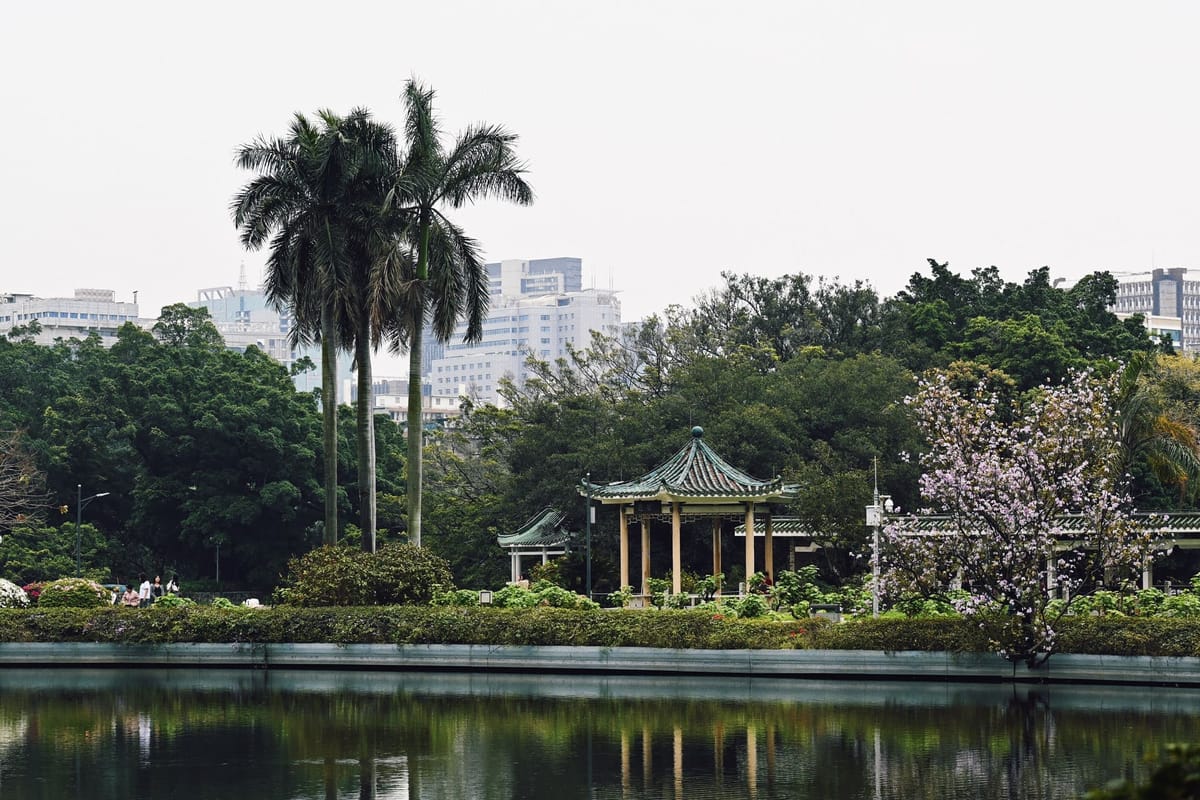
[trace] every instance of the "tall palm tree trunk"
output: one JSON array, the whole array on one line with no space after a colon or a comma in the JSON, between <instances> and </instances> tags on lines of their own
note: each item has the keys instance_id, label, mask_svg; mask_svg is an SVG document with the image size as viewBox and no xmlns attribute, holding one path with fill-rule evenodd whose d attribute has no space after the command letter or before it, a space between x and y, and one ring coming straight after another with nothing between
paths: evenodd
<instances>
[{"instance_id":1,"label":"tall palm tree trunk","mask_svg":"<svg viewBox=\"0 0 1200 800\"><path fill-rule=\"evenodd\" d=\"M370 335L368 322L364 319L360 324L355 340L358 388L357 413L358 487L359 492L361 541L362 549L372 554L376 549L376 498L375 493L376 469Z\"/></svg>"},{"instance_id":2,"label":"tall palm tree trunk","mask_svg":"<svg viewBox=\"0 0 1200 800\"><path fill-rule=\"evenodd\" d=\"M407 489L409 542L420 548L422 533L423 432L422 359L422 345L424 321L424 308L421 313L415 314L409 344L409 377L407 410L408 434ZM424 283L428 276L428 259L431 225L430 215L423 210L419 222L419 236L416 271L416 279ZM424 299L424 292L419 292L418 296Z\"/></svg>"},{"instance_id":3,"label":"tall palm tree trunk","mask_svg":"<svg viewBox=\"0 0 1200 800\"><path fill-rule=\"evenodd\" d=\"M423 404L421 371L422 363L421 353L422 349L423 324L416 324L410 338L407 414L408 433L407 444L407 494L409 543L421 547L422 519L422 481L423 421L422 416Z\"/></svg>"},{"instance_id":4,"label":"tall palm tree trunk","mask_svg":"<svg viewBox=\"0 0 1200 800\"><path fill-rule=\"evenodd\" d=\"M321 387L323 426L325 519L322 543L326 545L336 545L338 533L337 504L338 499L337 452L336 353L333 319L325 309L321 314L322 382Z\"/></svg>"}]
</instances>

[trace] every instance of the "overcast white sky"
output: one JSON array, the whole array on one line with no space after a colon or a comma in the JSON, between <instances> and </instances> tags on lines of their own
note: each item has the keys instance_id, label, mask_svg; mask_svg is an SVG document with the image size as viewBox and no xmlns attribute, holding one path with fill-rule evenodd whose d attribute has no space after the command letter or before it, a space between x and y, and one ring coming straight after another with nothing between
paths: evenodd
<instances>
[{"instance_id":1,"label":"overcast white sky","mask_svg":"<svg viewBox=\"0 0 1200 800\"><path fill-rule=\"evenodd\" d=\"M578 255L596 284L621 289L625 320L640 318L716 285L721 269L775 276L793 271L865 281L891 295L932 256L961 271L993 264L1014 281L1041 264L1068 278L1094 270L1200 265L1200 46L1200 2L804 2L649 2L373 2L80 2L6 2L0 14L1 290L61 297L82 286L114 289L127 301L137 289L143 317L209 286L236 284L240 262L257 284L264 256L241 251L228 211L229 199L250 176L233 167L234 148L260 134L283 134L293 112L366 106L385 122L401 122L401 85L412 74L434 86L447 131L475 121L502 123L518 134L538 200L528 209L485 203L458 215L492 260Z\"/></svg>"}]
</instances>

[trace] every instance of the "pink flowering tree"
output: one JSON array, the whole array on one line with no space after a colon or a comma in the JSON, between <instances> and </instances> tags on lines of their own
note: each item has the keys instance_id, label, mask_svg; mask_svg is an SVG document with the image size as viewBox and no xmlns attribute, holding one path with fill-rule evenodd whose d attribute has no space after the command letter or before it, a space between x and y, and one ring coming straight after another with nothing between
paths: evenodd
<instances>
[{"instance_id":1,"label":"pink flowering tree","mask_svg":"<svg viewBox=\"0 0 1200 800\"><path fill-rule=\"evenodd\" d=\"M883 592L890 597L906 593L930 594L954 585L964 589L955 602L962 614L979 622L1001 654L1036 667L1055 650L1055 625L1084 587L1139 568L1150 547L1149 533L1133 521L1121 466L1118 422L1113 406L1117 380L1079 371L1059 385L1040 387L1022 396L1015 395L999 373L974 374L961 365L948 371L934 371L922 381L916 394L907 399L930 448L920 456L923 514L947 515L948 523L935 527L921 524L920 516L896 520L883 529Z\"/></svg>"}]
</instances>

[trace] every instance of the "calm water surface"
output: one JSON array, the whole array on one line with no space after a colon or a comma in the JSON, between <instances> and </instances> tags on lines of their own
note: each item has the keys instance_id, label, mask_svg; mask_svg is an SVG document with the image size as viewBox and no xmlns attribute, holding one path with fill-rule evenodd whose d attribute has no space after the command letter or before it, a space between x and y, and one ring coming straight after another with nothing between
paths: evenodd
<instances>
[{"instance_id":1,"label":"calm water surface","mask_svg":"<svg viewBox=\"0 0 1200 800\"><path fill-rule=\"evenodd\" d=\"M731 679L508 676L504 675L155 670L63 670L0 670L0 796L3 800L85 798L297 799L302 798L546 798L818 798L826 800L885 798L1069 798L1115 777L1141 774L1143 754L1159 744L1200 738L1200 693L1194 690L1053 688Z\"/></svg>"}]
</instances>

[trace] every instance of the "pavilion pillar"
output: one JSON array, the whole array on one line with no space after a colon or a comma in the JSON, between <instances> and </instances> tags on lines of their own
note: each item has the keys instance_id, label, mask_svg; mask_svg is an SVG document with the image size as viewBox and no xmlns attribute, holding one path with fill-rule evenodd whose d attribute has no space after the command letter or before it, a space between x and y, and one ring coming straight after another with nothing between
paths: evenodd
<instances>
[{"instance_id":1,"label":"pavilion pillar","mask_svg":"<svg viewBox=\"0 0 1200 800\"><path fill-rule=\"evenodd\" d=\"M765 522L765 537L764 566L766 574L773 583L774 579L773 558L773 526L772 515L768 512Z\"/></svg>"},{"instance_id":2,"label":"pavilion pillar","mask_svg":"<svg viewBox=\"0 0 1200 800\"><path fill-rule=\"evenodd\" d=\"M520 578L520 557L516 550L514 549L511 556L511 582L515 584Z\"/></svg>"},{"instance_id":3,"label":"pavilion pillar","mask_svg":"<svg viewBox=\"0 0 1200 800\"><path fill-rule=\"evenodd\" d=\"M750 584L750 579L755 571L755 556L754 547L755 541L754 518L754 504L751 502L746 504L745 519L746 538L745 543L745 580L747 593L749 592Z\"/></svg>"},{"instance_id":4,"label":"pavilion pillar","mask_svg":"<svg viewBox=\"0 0 1200 800\"><path fill-rule=\"evenodd\" d=\"M721 523L719 517L714 517L712 521L712 542L713 560L712 575L718 575L722 573L721 531ZM719 583L716 588L715 595L720 597L722 588Z\"/></svg>"},{"instance_id":5,"label":"pavilion pillar","mask_svg":"<svg viewBox=\"0 0 1200 800\"><path fill-rule=\"evenodd\" d=\"M1058 590L1056 572L1056 559L1053 551L1046 562L1046 580L1048 597L1053 600L1058 598Z\"/></svg>"},{"instance_id":6,"label":"pavilion pillar","mask_svg":"<svg viewBox=\"0 0 1200 800\"><path fill-rule=\"evenodd\" d=\"M1153 588L1153 567L1151 557L1148 552L1143 558L1142 571L1142 590Z\"/></svg>"},{"instance_id":7,"label":"pavilion pillar","mask_svg":"<svg viewBox=\"0 0 1200 800\"><path fill-rule=\"evenodd\" d=\"M672 502L672 593L676 595L681 594L681 579L682 575L681 564L681 502Z\"/></svg>"},{"instance_id":8,"label":"pavilion pillar","mask_svg":"<svg viewBox=\"0 0 1200 800\"><path fill-rule=\"evenodd\" d=\"M620 580L618 591L627 586L632 586L629 577L629 543L628 520L623 504L617 508L619 512L619 536Z\"/></svg>"},{"instance_id":9,"label":"pavilion pillar","mask_svg":"<svg viewBox=\"0 0 1200 800\"><path fill-rule=\"evenodd\" d=\"M642 571L641 593L644 598L649 598L650 594L649 586L650 574L650 520L649 516L644 515L640 518L641 524L641 563Z\"/></svg>"}]
</instances>

